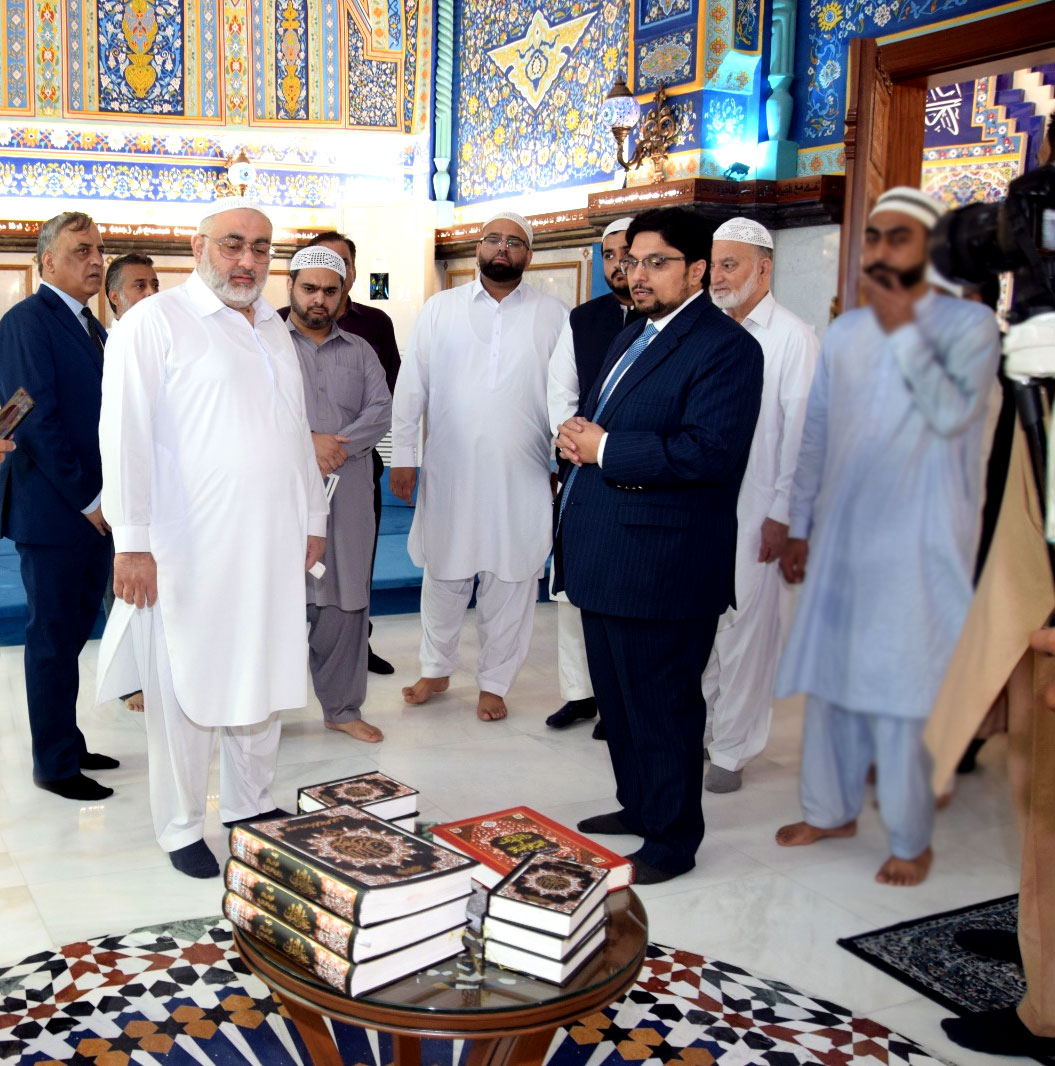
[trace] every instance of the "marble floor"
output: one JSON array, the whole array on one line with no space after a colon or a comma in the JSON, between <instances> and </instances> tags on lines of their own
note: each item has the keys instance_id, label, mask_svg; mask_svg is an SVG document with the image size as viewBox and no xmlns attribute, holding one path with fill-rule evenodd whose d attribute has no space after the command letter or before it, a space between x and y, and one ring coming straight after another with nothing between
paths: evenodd
<instances>
[{"instance_id":1,"label":"marble floor","mask_svg":"<svg viewBox=\"0 0 1055 1066\"><path fill-rule=\"evenodd\" d=\"M940 1057L965 1066L1021 1062L967 1053L945 1041L938 1022L947 1012L836 946L836 938L1017 891L1019 855L1000 738L986 745L978 772L960 780L953 804L937 816L934 869L925 884L908 890L877 885L872 876L887 854L878 815L869 805L856 838L785 850L772 841L775 828L796 816L801 704L787 700L778 705L769 747L746 771L740 793L704 797L708 831L694 872L667 883L638 890L648 909L651 939L737 964L758 975L787 981L804 992L843 1004L918 1041ZM142 718L116 702L93 709L95 644L84 652L80 720L91 749L120 757L121 769L97 776L117 791L105 804L80 806L32 788L21 647L0 647L0 966L39 950L142 925L219 913L221 883L189 880L175 872L153 840L149 817ZM556 606L538 605L532 652L509 698L511 717L493 725L477 722L471 674L456 674L449 692L426 707L408 708L400 700L399 687L417 677L417 616L377 618L372 645L398 667L394 678L371 677L364 716L385 730L385 742L371 746L323 729L318 705L285 714L276 799L292 809L296 786L378 768L421 789L423 817L442 820L523 803L566 823L612 808L614 786L605 746L591 739L588 725L560 732L546 729L543 718L560 704L555 674ZM213 810L206 837L216 854L225 852L225 835ZM475 660L475 634L467 625L463 647L465 661ZM606 838L614 850L632 851L637 840Z\"/></svg>"}]
</instances>

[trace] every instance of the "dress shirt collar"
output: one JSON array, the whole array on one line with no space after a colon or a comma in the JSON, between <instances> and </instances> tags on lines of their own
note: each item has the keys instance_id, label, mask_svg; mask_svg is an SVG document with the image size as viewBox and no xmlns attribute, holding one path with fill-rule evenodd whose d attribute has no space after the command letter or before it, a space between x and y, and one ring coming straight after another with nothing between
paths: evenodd
<instances>
[{"instance_id":1,"label":"dress shirt collar","mask_svg":"<svg viewBox=\"0 0 1055 1066\"><path fill-rule=\"evenodd\" d=\"M767 293L745 317L743 324L750 321L764 329L770 327L776 304L771 292Z\"/></svg>"},{"instance_id":2,"label":"dress shirt collar","mask_svg":"<svg viewBox=\"0 0 1055 1066\"><path fill-rule=\"evenodd\" d=\"M354 344L354 336L337 326L336 321L332 324L330 333L320 342L316 342L313 338L300 332L294 325L292 311L285 321L287 328L294 339L299 338L319 348L333 340L340 339Z\"/></svg>"},{"instance_id":3,"label":"dress shirt collar","mask_svg":"<svg viewBox=\"0 0 1055 1066\"><path fill-rule=\"evenodd\" d=\"M45 286L58 295L69 308L76 317L78 321L87 332L88 324L82 312L87 305L80 302L72 296L54 285L45 281L41 281L41 287Z\"/></svg>"},{"instance_id":4,"label":"dress shirt collar","mask_svg":"<svg viewBox=\"0 0 1055 1066\"><path fill-rule=\"evenodd\" d=\"M702 288L687 299L673 311L658 319L651 321L657 332L661 331L683 310L692 302L704 294Z\"/></svg>"},{"instance_id":5,"label":"dress shirt collar","mask_svg":"<svg viewBox=\"0 0 1055 1066\"><path fill-rule=\"evenodd\" d=\"M204 281L196 269L186 281L185 286L193 307L200 317L206 317L228 307ZM261 296L256 299L252 305L254 315L253 324L258 324L275 315L277 311ZM233 308L227 308L238 313L242 313Z\"/></svg>"},{"instance_id":6,"label":"dress shirt collar","mask_svg":"<svg viewBox=\"0 0 1055 1066\"><path fill-rule=\"evenodd\" d=\"M483 285L478 274L472 284L470 301L475 302L482 294L488 299L497 304L503 303L507 300L515 298L522 301L524 297L524 283L522 279L516 288L501 301L497 301L486 289Z\"/></svg>"}]
</instances>

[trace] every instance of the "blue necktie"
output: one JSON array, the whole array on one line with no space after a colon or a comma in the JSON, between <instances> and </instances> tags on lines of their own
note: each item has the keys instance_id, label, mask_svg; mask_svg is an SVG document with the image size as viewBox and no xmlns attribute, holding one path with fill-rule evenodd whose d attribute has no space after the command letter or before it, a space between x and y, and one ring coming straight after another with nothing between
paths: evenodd
<instances>
[{"instance_id":1,"label":"blue necktie","mask_svg":"<svg viewBox=\"0 0 1055 1066\"><path fill-rule=\"evenodd\" d=\"M592 418L593 422L599 422L599 417L616 386L628 369L646 348L658 331L653 322L649 321L641 334L626 351L610 374L602 390ZM563 491L558 519L558 529L576 476L580 468L573 467Z\"/></svg>"}]
</instances>

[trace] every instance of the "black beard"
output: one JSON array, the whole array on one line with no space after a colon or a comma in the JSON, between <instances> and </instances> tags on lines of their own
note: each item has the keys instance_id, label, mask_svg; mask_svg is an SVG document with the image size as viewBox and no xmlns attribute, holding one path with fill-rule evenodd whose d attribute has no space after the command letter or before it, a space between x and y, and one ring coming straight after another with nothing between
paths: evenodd
<instances>
[{"instance_id":1,"label":"black beard","mask_svg":"<svg viewBox=\"0 0 1055 1066\"><path fill-rule=\"evenodd\" d=\"M894 276L903 288L910 289L916 286L924 278L927 265L925 261L916 266L902 271L897 270L882 262L872 264L864 270L868 275L886 288L890 288L889 279Z\"/></svg>"},{"instance_id":2,"label":"black beard","mask_svg":"<svg viewBox=\"0 0 1055 1066\"><path fill-rule=\"evenodd\" d=\"M624 276L622 281L615 281L612 279L606 279L608 285L611 290L621 301L630 299L630 293L629 282Z\"/></svg>"},{"instance_id":3,"label":"black beard","mask_svg":"<svg viewBox=\"0 0 1055 1066\"><path fill-rule=\"evenodd\" d=\"M505 282L521 278L523 273L523 267L519 267L512 264L498 264L491 261L479 263L480 272L489 279L496 282Z\"/></svg>"}]
</instances>

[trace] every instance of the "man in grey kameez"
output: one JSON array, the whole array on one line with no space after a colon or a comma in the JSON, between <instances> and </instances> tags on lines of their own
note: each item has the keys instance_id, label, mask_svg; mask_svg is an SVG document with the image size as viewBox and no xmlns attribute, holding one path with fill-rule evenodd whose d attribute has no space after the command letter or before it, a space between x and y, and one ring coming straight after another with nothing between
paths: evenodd
<instances>
[{"instance_id":1,"label":"man in grey kameez","mask_svg":"<svg viewBox=\"0 0 1055 1066\"><path fill-rule=\"evenodd\" d=\"M901 187L883 193L869 217L864 245L862 282L868 306L842 314L827 331L812 388L791 498L789 541L780 566L791 583L806 579L777 680L777 696L807 693L801 777L802 821L779 829L776 842L787 847L855 833L869 764L876 763L878 807L889 837L891 856L877 873L878 882L899 885L919 884L929 871L934 807L923 730L968 609L979 524L984 414L999 355L999 339L994 317L987 307L937 294L925 281L928 235L943 209L916 189Z\"/></svg>"},{"instance_id":2,"label":"man in grey kameez","mask_svg":"<svg viewBox=\"0 0 1055 1066\"><path fill-rule=\"evenodd\" d=\"M345 264L330 248L309 247L293 255L287 284L291 310L287 323L303 374L306 409L321 476L335 475L338 479L331 498L323 577L308 576L309 662L315 690L323 709L326 727L370 743L384 739L381 730L362 720L361 707L366 695L369 602L374 524L371 450L388 430L391 422L391 399L380 363L367 342L336 327L334 319L342 296Z\"/></svg>"}]
</instances>

